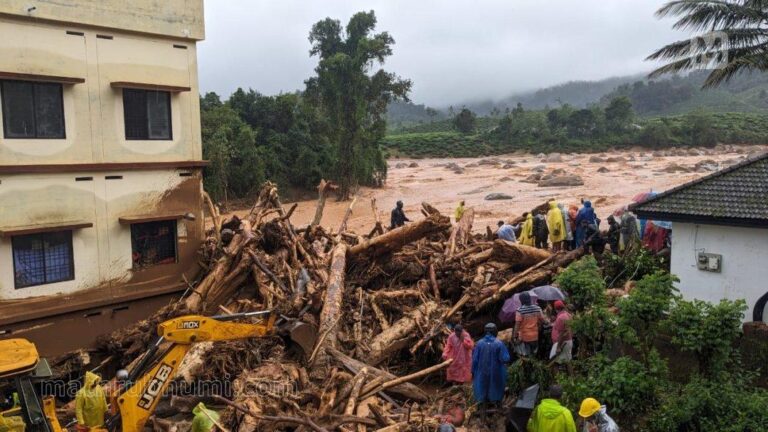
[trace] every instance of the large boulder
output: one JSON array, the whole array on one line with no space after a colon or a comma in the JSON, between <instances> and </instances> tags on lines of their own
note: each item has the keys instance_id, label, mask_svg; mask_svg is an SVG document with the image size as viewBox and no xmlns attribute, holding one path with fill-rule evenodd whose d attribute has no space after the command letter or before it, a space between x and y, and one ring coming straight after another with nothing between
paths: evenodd
<instances>
[{"instance_id":1,"label":"large boulder","mask_svg":"<svg viewBox=\"0 0 768 432\"><path fill-rule=\"evenodd\" d=\"M395 167L397 169L407 168L408 166L408 164L403 162L400 162L396 164Z\"/></svg>"},{"instance_id":2,"label":"large boulder","mask_svg":"<svg viewBox=\"0 0 768 432\"><path fill-rule=\"evenodd\" d=\"M487 195L483 198L486 200L510 200L514 198L510 195L503 193L492 193Z\"/></svg>"},{"instance_id":3,"label":"large boulder","mask_svg":"<svg viewBox=\"0 0 768 432\"><path fill-rule=\"evenodd\" d=\"M514 180L510 177L509 177L506 176L501 178L497 181L502 182L509 182Z\"/></svg>"},{"instance_id":4,"label":"large boulder","mask_svg":"<svg viewBox=\"0 0 768 432\"><path fill-rule=\"evenodd\" d=\"M563 175L547 179L542 179L538 184L539 187L553 187L576 186L580 186L584 184L584 183L581 177L577 175Z\"/></svg>"},{"instance_id":5,"label":"large boulder","mask_svg":"<svg viewBox=\"0 0 768 432\"><path fill-rule=\"evenodd\" d=\"M588 161L591 163L604 163L605 161L605 159L599 156L595 155L592 156L591 155Z\"/></svg>"},{"instance_id":6,"label":"large boulder","mask_svg":"<svg viewBox=\"0 0 768 432\"><path fill-rule=\"evenodd\" d=\"M609 169L604 166L603 166L597 169L598 174L599 173L608 173L609 171Z\"/></svg>"},{"instance_id":7,"label":"large boulder","mask_svg":"<svg viewBox=\"0 0 768 432\"><path fill-rule=\"evenodd\" d=\"M610 163L618 163L625 162L628 160L627 159L621 156L616 156L612 157L608 157L605 161L605 162Z\"/></svg>"},{"instance_id":8,"label":"large boulder","mask_svg":"<svg viewBox=\"0 0 768 432\"><path fill-rule=\"evenodd\" d=\"M482 166L484 165L487 166L491 166L500 165L501 163L502 162L498 159L493 158L489 159L482 159L476 163L479 165Z\"/></svg>"},{"instance_id":9,"label":"large boulder","mask_svg":"<svg viewBox=\"0 0 768 432\"><path fill-rule=\"evenodd\" d=\"M418 163L416 162L412 162L407 166L410 168L415 168L419 167Z\"/></svg>"},{"instance_id":10,"label":"large boulder","mask_svg":"<svg viewBox=\"0 0 768 432\"><path fill-rule=\"evenodd\" d=\"M686 167L680 165L674 162L673 162L668 165L660 170L660 172L671 173L683 172L685 173L690 172L690 169Z\"/></svg>"},{"instance_id":11,"label":"large boulder","mask_svg":"<svg viewBox=\"0 0 768 432\"><path fill-rule=\"evenodd\" d=\"M697 172L711 172L716 171L720 168L718 164L715 160L707 159L699 162L695 164L694 169Z\"/></svg>"},{"instance_id":12,"label":"large boulder","mask_svg":"<svg viewBox=\"0 0 768 432\"><path fill-rule=\"evenodd\" d=\"M536 183L536 184L540 181L542 177L542 173L534 173L520 181L527 183Z\"/></svg>"},{"instance_id":13,"label":"large boulder","mask_svg":"<svg viewBox=\"0 0 768 432\"><path fill-rule=\"evenodd\" d=\"M548 155L541 161L543 162L552 163L563 162L563 158L561 154L559 153L552 153Z\"/></svg>"},{"instance_id":14,"label":"large boulder","mask_svg":"<svg viewBox=\"0 0 768 432\"><path fill-rule=\"evenodd\" d=\"M532 171L542 173L544 170L545 172L546 167L545 165L538 165L534 167L533 166Z\"/></svg>"}]
</instances>

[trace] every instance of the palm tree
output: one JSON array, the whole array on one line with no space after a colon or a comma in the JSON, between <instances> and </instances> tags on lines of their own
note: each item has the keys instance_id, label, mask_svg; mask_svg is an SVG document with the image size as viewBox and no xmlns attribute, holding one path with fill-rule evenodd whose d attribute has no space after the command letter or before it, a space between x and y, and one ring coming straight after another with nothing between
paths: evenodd
<instances>
[{"instance_id":1,"label":"palm tree","mask_svg":"<svg viewBox=\"0 0 768 432\"><path fill-rule=\"evenodd\" d=\"M669 73L674 73L708 66L717 65L710 73L704 83L703 88L713 87L727 81L737 73L749 71L768 71L768 0L675 0L668 3L656 12L656 17L679 16L672 28L695 31L701 34L691 39L676 42L663 47L649 56L646 60L660 60L669 62L652 72L649 77L653 78Z\"/></svg>"}]
</instances>

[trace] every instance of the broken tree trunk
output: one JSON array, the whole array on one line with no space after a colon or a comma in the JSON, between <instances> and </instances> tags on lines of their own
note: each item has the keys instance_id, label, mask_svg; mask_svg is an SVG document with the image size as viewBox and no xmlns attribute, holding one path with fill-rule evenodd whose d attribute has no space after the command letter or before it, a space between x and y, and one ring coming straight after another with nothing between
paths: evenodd
<instances>
[{"instance_id":1,"label":"broken tree trunk","mask_svg":"<svg viewBox=\"0 0 768 432\"><path fill-rule=\"evenodd\" d=\"M508 281L493 294L476 305L475 309L479 310L504 299L521 290L539 284L544 283L552 278L556 273L558 268L566 266L581 256L584 252L582 247L566 253L560 253L553 255L535 266L515 276Z\"/></svg>"},{"instance_id":2,"label":"broken tree trunk","mask_svg":"<svg viewBox=\"0 0 768 432\"><path fill-rule=\"evenodd\" d=\"M352 358L333 348L327 348L326 351L347 369L353 373L357 373L363 368L367 368L367 374L369 378L374 379L381 377L386 381L390 381L399 378L390 373L374 367ZM428 398L427 394L415 385L405 382L388 389L388 393L401 396L401 397L417 401L426 401Z\"/></svg>"},{"instance_id":3,"label":"broken tree trunk","mask_svg":"<svg viewBox=\"0 0 768 432\"><path fill-rule=\"evenodd\" d=\"M321 311L319 321L319 333L320 337L314 350L324 359L320 364L325 364L324 358L325 352L324 348L336 346L338 329L337 325L342 313L342 303L345 285L345 274L347 246L343 243L339 243L334 249L331 258L331 269L322 310Z\"/></svg>"},{"instance_id":4,"label":"broken tree trunk","mask_svg":"<svg viewBox=\"0 0 768 432\"><path fill-rule=\"evenodd\" d=\"M350 258L359 259L363 257L374 257L397 251L405 245L416 241L431 234L447 230L451 226L449 218L438 214L434 214L422 220L395 229L386 233L365 241L354 246L349 249L349 254Z\"/></svg>"},{"instance_id":5,"label":"broken tree trunk","mask_svg":"<svg viewBox=\"0 0 768 432\"><path fill-rule=\"evenodd\" d=\"M527 268L533 266L550 257L552 253L546 250L498 239L493 242L493 251L492 255L495 260L511 264L517 268Z\"/></svg>"},{"instance_id":6,"label":"broken tree trunk","mask_svg":"<svg viewBox=\"0 0 768 432\"><path fill-rule=\"evenodd\" d=\"M453 359L448 359L441 363L422 370L409 375L393 379L379 384L377 383L369 383L363 391L361 398L365 399L380 391L391 388L406 382L412 381L416 379L421 378L441 369L448 367L453 361Z\"/></svg>"},{"instance_id":7,"label":"broken tree trunk","mask_svg":"<svg viewBox=\"0 0 768 432\"><path fill-rule=\"evenodd\" d=\"M421 323L427 321L432 313L438 308L438 304L433 301L429 301L421 307L415 309L404 316L398 321L390 326L390 328L380 333L373 338L370 343L371 349L367 357L369 364L376 366L390 355L408 346L417 336L417 331Z\"/></svg>"},{"instance_id":8,"label":"broken tree trunk","mask_svg":"<svg viewBox=\"0 0 768 432\"><path fill-rule=\"evenodd\" d=\"M336 189L337 187L333 182L327 182L322 178L317 188L318 190L318 202L316 207L316 211L313 219L310 226L315 226L320 224L324 210L324 208L327 198L329 192Z\"/></svg>"},{"instance_id":9,"label":"broken tree trunk","mask_svg":"<svg viewBox=\"0 0 768 432\"><path fill-rule=\"evenodd\" d=\"M346 232L347 228L348 220L352 213L353 212L353 208L357 200L357 197L354 197L350 203L346 211L339 228L338 233L341 234L345 232Z\"/></svg>"}]
</instances>

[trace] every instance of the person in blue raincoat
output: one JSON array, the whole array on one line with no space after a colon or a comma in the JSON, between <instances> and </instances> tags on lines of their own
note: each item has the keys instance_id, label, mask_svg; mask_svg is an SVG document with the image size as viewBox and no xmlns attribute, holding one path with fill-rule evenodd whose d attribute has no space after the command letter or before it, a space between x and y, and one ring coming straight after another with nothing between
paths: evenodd
<instances>
[{"instance_id":1,"label":"person in blue raincoat","mask_svg":"<svg viewBox=\"0 0 768 432\"><path fill-rule=\"evenodd\" d=\"M506 345L496 337L498 331L496 325L488 322L485 327L485 335L475 346L472 359L473 393L475 401L480 403L482 416L485 412L486 403L498 403L503 399L507 376L506 364L511 360Z\"/></svg>"},{"instance_id":2,"label":"person in blue raincoat","mask_svg":"<svg viewBox=\"0 0 768 432\"><path fill-rule=\"evenodd\" d=\"M597 225L597 218L590 200L585 200L583 203L583 207L578 212L575 220L576 234L575 238L577 247L582 247L585 241L585 236L588 225Z\"/></svg>"}]
</instances>

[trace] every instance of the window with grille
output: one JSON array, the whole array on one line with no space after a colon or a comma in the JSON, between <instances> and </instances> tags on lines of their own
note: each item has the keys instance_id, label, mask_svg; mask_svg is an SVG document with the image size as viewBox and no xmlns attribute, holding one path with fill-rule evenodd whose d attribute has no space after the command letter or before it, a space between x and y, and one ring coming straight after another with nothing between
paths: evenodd
<instances>
[{"instance_id":1,"label":"window with grille","mask_svg":"<svg viewBox=\"0 0 768 432\"><path fill-rule=\"evenodd\" d=\"M162 264L174 264L177 260L177 231L176 220L161 221L131 224L132 257L134 270Z\"/></svg>"},{"instance_id":2,"label":"window with grille","mask_svg":"<svg viewBox=\"0 0 768 432\"><path fill-rule=\"evenodd\" d=\"M2 110L5 138L10 139L28 138L37 139L65 139L65 133L62 84L5 80L1 80L0 85L0 91L2 95Z\"/></svg>"},{"instance_id":3,"label":"window with grille","mask_svg":"<svg viewBox=\"0 0 768 432\"><path fill-rule=\"evenodd\" d=\"M12 243L15 287L16 289L70 280L74 280L74 266L72 242L72 231L58 231L45 233L16 236L12 237Z\"/></svg>"},{"instance_id":4,"label":"window with grille","mask_svg":"<svg viewBox=\"0 0 768 432\"><path fill-rule=\"evenodd\" d=\"M123 96L125 131L126 140L172 140L171 114L170 93L165 91L157 91L134 89L123 89Z\"/></svg>"}]
</instances>

